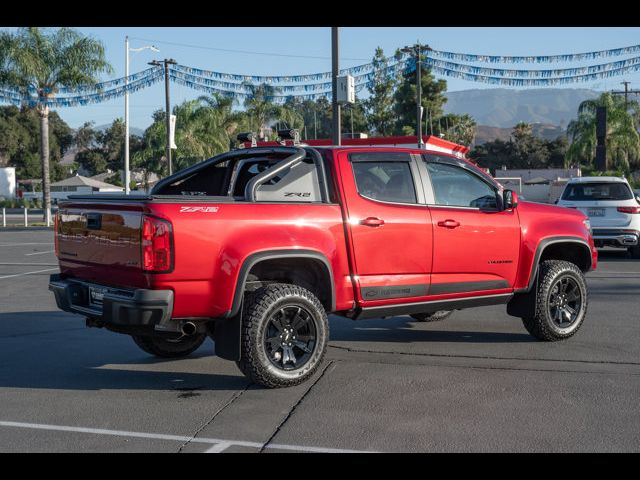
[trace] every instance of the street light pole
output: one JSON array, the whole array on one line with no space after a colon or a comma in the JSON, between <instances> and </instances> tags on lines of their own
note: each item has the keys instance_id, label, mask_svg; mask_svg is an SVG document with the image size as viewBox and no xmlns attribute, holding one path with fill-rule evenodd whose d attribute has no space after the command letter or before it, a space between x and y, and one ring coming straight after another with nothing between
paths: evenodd
<instances>
[{"instance_id":1,"label":"street light pole","mask_svg":"<svg viewBox=\"0 0 640 480\"><path fill-rule=\"evenodd\" d=\"M129 136L129 95L128 90L125 90L125 139L124 156L125 154L124 163L124 171L125 194L129 196L130 190L130 179ZM129 39L127 35L125 38L125 49L126 53L125 66L125 89L128 84L129 68Z\"/></svg>"},{"instance_id":2,"label":"street light pole","mask_svg":"<svg viewBox=\"0 0 640 480\"><path fill-rule=\"evenodd\" d=\"M125 194L130 194L130 156L129 111L129 94L128 90L125 90L125 139L124 156ZM129 38L127 35L125 38L125 88L128 84L129 68L129 52L131 51L138 52L147 49L149 49L159 53L159 49L152 45L134 49L129 48Z\"/></svg>"}]
</instances>

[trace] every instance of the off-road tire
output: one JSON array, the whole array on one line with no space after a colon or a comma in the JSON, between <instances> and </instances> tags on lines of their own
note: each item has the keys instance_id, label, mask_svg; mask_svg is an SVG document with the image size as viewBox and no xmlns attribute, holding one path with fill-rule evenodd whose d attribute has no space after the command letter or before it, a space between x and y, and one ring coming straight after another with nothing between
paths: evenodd
<instances>
[{"instance_id":1,"label":"off-road tire","mask_svg":"<svg viewBox=\"0 0 640 480\"><path fill-rule=\"evenodd\" d=\"M241 357L237 364L241 371L254 383L270 388L288 387L300 384L312 376L320 365L324 357L329 336L329 327L327 315L323 306L314 294L300 286L289 284L271 284L250 292L246 292L243 305L241 351ZM312 322L315 329L315 341L308 358L300 367L287 370L276 365L269 355L265 340L271 320L282 309L293 307L302 307L308 314L308 322Z\"/></svg>"},{"instance_id":2,"label":"off-road tire","mask_svg":"<svg viewBox=\"0 0 640 480\"><path fill-rule=\"evenodd\" d=\"M435 322L443 320L449 317L453 312L453 310L443 310L429 313L423 313L411 314L410 316L414 319L419 322Z\"/></svg>"},{"instance_id":3,"label":"off-road tire","mask_svg":"<svg viewBox=\"0 0 640 480\"><path fill-rule=\"evenodd\" d=\"M178 358L188 356L200 347L206 338L207 334L196 334L188 336L184 336L178 340L174 340L156 336L150 336L132 335L133 340L139 348L152 355L163 358Z\"/></svg>"},{"instance_id":4,"label":"off-road tire","mask_svg":"<svg viewBox=\"0 0 640 480\"><path fill-rule=\"evenodd\" d=\"M575 264L565 261L549 260L541 263L539 268L537 286L537 291L534 316L522 318L523 323L527 331L534 337L543 341L557 341L571 337L579 330L586 316L588 303L588 287L583 273ZM581 296L580 305L577 316L569 326L562 328L551 319L550 298L555 285L565 277L571 279L579 290Z\"/></svg>"}]
</instances>

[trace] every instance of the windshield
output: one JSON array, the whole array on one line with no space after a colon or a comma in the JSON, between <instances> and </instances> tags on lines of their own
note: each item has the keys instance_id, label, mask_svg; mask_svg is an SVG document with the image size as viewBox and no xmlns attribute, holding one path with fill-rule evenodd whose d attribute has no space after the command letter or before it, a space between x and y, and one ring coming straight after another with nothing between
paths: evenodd
<instances>
[{"instance_id":1,"label":"windshield","mask_svg":"<svg viewBox=\"0 0 640 480\"><path fill-rule=\"evenodd\" d=\"M566 188L561 199L571 201L598 200L626 200L633 199L633 195L629 187L625 183L601 182L596 183L581 183L569 184Z\"/></svg>"}]
</instances>

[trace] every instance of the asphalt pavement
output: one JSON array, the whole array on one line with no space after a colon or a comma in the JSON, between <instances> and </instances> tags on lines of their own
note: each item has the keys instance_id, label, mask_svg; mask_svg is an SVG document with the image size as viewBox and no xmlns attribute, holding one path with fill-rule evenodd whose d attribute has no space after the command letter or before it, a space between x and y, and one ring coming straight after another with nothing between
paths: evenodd
<instances>
[{"instance_id":1,"label":"asphalt pavement","mask_svg":"<svg viewBox=\"0 0 640 480\"><path fill-rule=\"evenodd\" d=\"M459 311L441 323L416 323L406 316L355 322L337 317L330 318L331 339L326 360L313 380L291 389L268 390L249 383L233 363L217 358L210 338L189 359L159 361L140 350L129 337L102 330L86 328L82 317L59 311L47 287L49 275L57 271L50 229L0 229L0 452L339 452L346 451L407 452L573 452L640 451L640 262L615 251L601 251L599 269L587 275L591 295L587 317L580 331L569 340L552 343L539 342L529 336L519 319L508 316L503 305Z\"/></svg>"}]
</instances>

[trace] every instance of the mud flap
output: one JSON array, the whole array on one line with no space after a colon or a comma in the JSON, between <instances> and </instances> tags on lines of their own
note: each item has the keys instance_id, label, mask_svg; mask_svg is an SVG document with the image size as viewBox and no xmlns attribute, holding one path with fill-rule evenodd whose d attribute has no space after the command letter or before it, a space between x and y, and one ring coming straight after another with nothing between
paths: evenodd
<instances>
[{"instance_id":1,"label":"mud flap","mask_svg":"<svg viewBox=\"0 0 640 480\"><path fill-rule=\"evenodd\" d=\"M233 361L239 361L241 354L241 342L242 326L241 322L243 310L242 304L237 315L229 318L218 319L215 323L213 335L213 339L215 343L215 352L216 356Z\"/></svg>"},{"instance_id":2,"label":"mud flap","mask_svg":"<svg viewBox=\"0 0 640 480\"><path fill-rule=\"evenodd\" d=\"M536 275L536 279L532 288L529 292L517 294L514 295L507 305L507 313L512 316L522 318L530 318L535 316L536 306L536 301L538 289L538 275Z\"/></svg>"}]
</instances>

